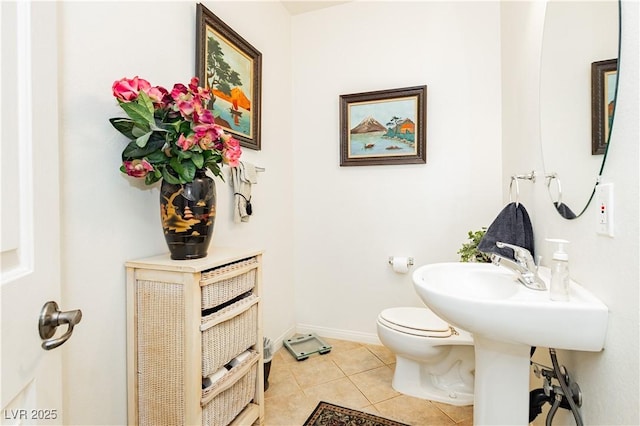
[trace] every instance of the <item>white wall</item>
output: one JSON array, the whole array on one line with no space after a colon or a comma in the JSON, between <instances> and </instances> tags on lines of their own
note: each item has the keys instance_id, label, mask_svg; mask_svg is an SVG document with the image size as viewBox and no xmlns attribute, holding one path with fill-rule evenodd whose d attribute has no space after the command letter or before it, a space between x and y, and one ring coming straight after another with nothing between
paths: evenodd
<instances>
[{"instance_id":1,"label":"white wall","mask_svg":"<svg viewBox=\"0 0 640 426\"><path fill-rule=\"evenodd\" d=\"M508 2L501 2L501 17L502 47L501 51L502 81L502 161L503 179L501 185L504 200L516 199L516 189L509 190L511 176L537 171L537 187L533 182L521 180L519 184L520 192L518 200L524 205L531 216L537 204L541 202L534 196L536 188L541 185L542 158L540 154L539 104L538 100L539 86L539 68L544 16L544 2ZM540 247L536 238L536 250ZM535 217L530 218L535 222Z\"/></svg>"},{"instance_id":2,"label":"white wall","mask_svg":"<svg viewBox=\"0 0 640 426\"><path fill-rule=\"evenodd\" d=\"M544 184L540 181L533 185L527 201L533 222L536 248L543 257L543 264L548 264L552 250L543 239L553 237L571 240L569 249L571 277L593 292L608 306L610 311L608 332L604 351L596 353L576 352L559 352L559 361L566 366L583 391L583 417L585 424L605 425L638 425L640 421L637 405L639 398L639 282L639 184L638 163L639 117L638 56L638 2L624 1L622 5L622 45L619 88L615 121L603 176L603 183L611 182L615 184L615 239L596 235L596 207L592 204L582 217L572 221L563 220L552 207ZM523 42L521 50L513 49L503 52L504 67L516 72L509 78L505 78L504 90L518 99L517 108L510 108L505 100L503 107L505 135L503 148L505 177L523 168L541 170L538 142L537 114L518 114L521 110L534 111L537 107L537 95L538 69L531 68L527 75L531 79L516 79L515 75L523 64L536 62L539 52L539 22L544 6L533 2L506 2L502 5L504 40L518 39ZM573 418L562 409L554 420L554 424L574 424ZM538 361L550 366L547 348L539 348L535 356ZM544 418L540 415L535 424L544 424ZM542 381L532 382L532 387L541 387ZM528 131L518 133L518 129L533 129ZM507 133L518 137L507 138Z\"/></svg>"},{"instance_id":3,"label":"white wall","mask_svg":"<svg viewBox=\"0 0 640 426\"><path fill-rule=\"evenodd\" d=\"M292 17L293 42L294 112L292 123L294 143L294 185L296 313L300 331L317 331L328 337L340 337L364 341L376 341L376 317L382 309L394 306L422 305L413 289L410 274L395 274L387 263L388 256L413 256L417 265L433 262L458 260L457 250L467 238L467 231L489 224L501 207L500 62L500 35L499 2L354 2ZM339 95L427 84L427 165L339 167Z\"/></svg>"},{"instance_id":4,"label":"white wall","mask_svg":"<svg viewBox=\"0 0 640 426\"><path fill-rule=\"evenodd\" d=\"M158 187L146 188L118 172L121 151L127 141L109 125L108 118L122 115L111 93L111 84L117 79L139 75L152 83L170 87L177 82L187 83L195 70L195 2L66 2L60 4L60 56L61 130L63 289L64 305L82 308L84 317L72 340L64 346L66 386L70 391L65 402L65 424L126 424L125 317L125 261L168 251L159 224ZM229 184L217 180L218 212L214 234L214 245L264 248L264 303L265 335L276 337L293 328L293 275L291 264L293 246L292 143L288 117L291 112L291 59L290 16L279 2L222 2L204 2L207 7L241 35L263 54L262 151L244 150L243 159L266 168L252 192L254 213L249 223L236 224L232 222L230 202L232 195Z\"/></svg>"}]
</instances>

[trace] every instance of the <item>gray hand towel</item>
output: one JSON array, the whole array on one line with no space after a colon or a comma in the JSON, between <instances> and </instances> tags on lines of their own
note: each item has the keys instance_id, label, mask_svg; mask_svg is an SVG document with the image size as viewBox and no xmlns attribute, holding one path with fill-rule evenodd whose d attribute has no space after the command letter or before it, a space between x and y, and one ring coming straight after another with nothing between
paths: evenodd
<instances>
[{"instance_id":1,"label":"gray hand towel","mask_svg":"<svg viewBox=\"0 0 640 426\"><path fill-rule=\"evenodd\" d=\"M560 215L567 219L573 219L577 217L575 213L566 205L562 203L554 202L554 206L555 206Z\"/></svg>"},{"instance_id":2,"label":"gray hand towel","mask_svg":"<svg viewBox=\"0 0 640 426\"><path fill-rule=\"evenodd\" d=\"M535 260L533 232L532 225L528 214L522 203L510 203L501 211L490 226L478 245L478 250L487 253L494 253L507 258L515 260L513 250L509 248L499 248L495 245L497 241L519 246L528 250Z\"/></svg>"}]
</instances>

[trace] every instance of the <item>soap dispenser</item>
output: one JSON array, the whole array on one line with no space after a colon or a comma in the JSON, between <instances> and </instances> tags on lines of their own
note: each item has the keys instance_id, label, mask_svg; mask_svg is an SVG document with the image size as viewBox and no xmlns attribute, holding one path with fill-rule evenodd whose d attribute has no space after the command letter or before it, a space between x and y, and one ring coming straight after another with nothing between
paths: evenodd
<instances>
[{"instance_id":1,"label":"soap dispenser","mask_svg":"<svg viewBox=\"0 0 640 426\"><path fill-rule=\"evenodd\" d=\"M557 248L552 257L550 293L550 299L554 301L569 301L569 268L568 264L569 256L564 250L564 245L569 243L569 241L561 239L548 239L546 240L552 243L557 244Z\"/></svg>"}]
</instances>

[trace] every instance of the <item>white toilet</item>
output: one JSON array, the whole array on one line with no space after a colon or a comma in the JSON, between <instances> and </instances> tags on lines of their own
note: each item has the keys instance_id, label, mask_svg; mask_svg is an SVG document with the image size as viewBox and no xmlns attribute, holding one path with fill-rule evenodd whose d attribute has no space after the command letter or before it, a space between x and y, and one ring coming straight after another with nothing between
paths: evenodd
<instances>
[{"instance_id":1,"label":"white toilet","mask_svg":"<svg viewBox=\"0 0 640 426\"><path fill-rule=\"evenodd\" d=\"M377 321L377 333L382 344L396 354L396 365L392 385L394 389L401 393L416 397L460 406L474 404L474 373L475 367L473 337L469 332L454 328L427 308L399 307L386 309L379 314Z\"/></svg>"}]
</instances>

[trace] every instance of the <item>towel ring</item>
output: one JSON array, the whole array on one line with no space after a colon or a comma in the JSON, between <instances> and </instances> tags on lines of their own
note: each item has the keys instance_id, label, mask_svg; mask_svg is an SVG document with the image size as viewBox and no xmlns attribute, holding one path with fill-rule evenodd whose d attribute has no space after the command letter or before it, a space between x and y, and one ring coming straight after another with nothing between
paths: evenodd
<instances>
[{"instance_id":1,"label":"towel ring","mask_svg":"<svg viewBox=\"0 0 640 426\"><path fill-rule=\"evenodd\" d=\"M552 179L553 180L555 180L557 187L557 194L558 192L557 201L554 202L559 206L562 205L562 192L560 179L558 177L556 173L550 173L552 174L545 175L546 181L546 185L549 191L549 192L551 196L551 191L550 187ZM553 202L553 198L552 196L552 200Z\"/></svg>"},{"instance_id":2,"label":"towel ring","mask_svg":"<svg viewBox=\"0 0 640 426\"><path fill-rule=\"evenodd\" d=\"M515 176L511 176L511 181L509 187L509 201L513 203L512 196L512 189L514 181L515 181L516 194L515 201L516 207L520 206L519 205L519 193L520 195L519 189L518 178Z\"/></svg>"},{"instance_id":3,"label":"towel ring","mask_svg":"<svg viewBox=\"0 0 640 426\"><path fill-rule=\"evenodd\" d=\"M531 173L520 175L512 175L510 184L509 189L509 199L512 203L512 189L514 181L516 185L516 197L515 202L517 208L519 205L519 196L520 194L519 189L519 185L518 180L522 179L525 180L529 180L535 183L536 177L536 173L534 169Z\"/></svg>"}]
</instances>

